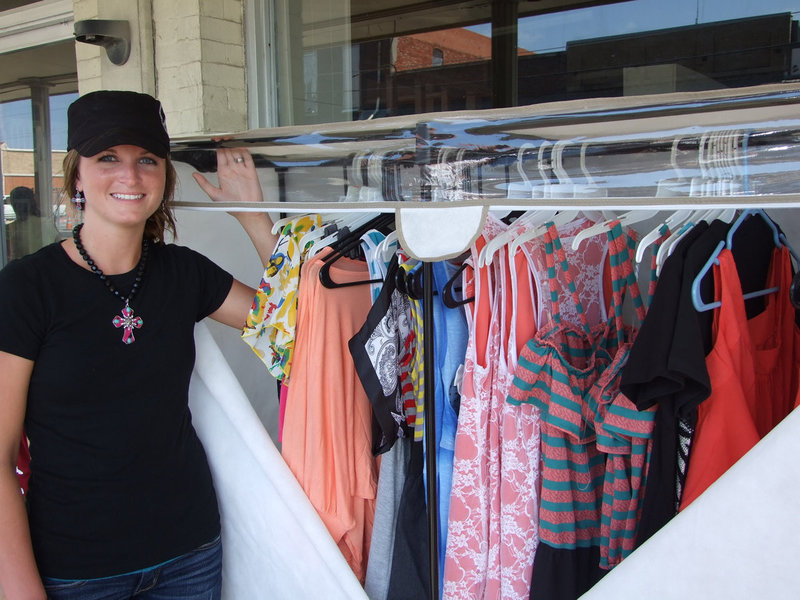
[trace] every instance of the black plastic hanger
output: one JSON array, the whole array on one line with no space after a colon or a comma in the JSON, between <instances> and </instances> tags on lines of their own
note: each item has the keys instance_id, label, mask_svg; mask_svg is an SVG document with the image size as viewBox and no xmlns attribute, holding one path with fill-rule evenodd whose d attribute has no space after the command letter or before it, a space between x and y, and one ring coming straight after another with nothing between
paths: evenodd
<instances>
[{"instance_id":1,"label":"black plastic hanger","mask_svg":"<svg viewBox=\"0 0 800 600\"><path fill-rule=\"evenodd\" d=\"M319 277L320 281L325 287L330 289L382 282L381 278L339 283L333 281L330 275L330 268L336 261L361 243L361 236L371 229L378 229L389 226L393 222L394 216L391 214L381 214L359 227L350 232L332 245L333 252L328 256L323 259L324 263L319 272Z\"/></svg>"},{"instance_id":2,"label":"black plastic hanger","mask_svg":"<svg viewBox=\"0 0 800 600\"><path fill-rule=\"evenodd\" d=\"M405 269L399 267L395 272L394 278L395 288L404 295L408 295L406 271Z\"/></svg>"},{"instance_id":3,"label":"black plastic hanger","mask_svg":"<svg viewBox=\"0 0 800 600\"><path fill-rule=\"evenodd\" d=\"M475 297L466 298L461 300L456 300L453 294L455 282L460 281L461 275L468 265L468 264L465 260L458 268L454 274L445 284L443 288L443 303L449 308L456 308L474 301Z\"/></svg>"},{"instance_id":4,"label":"black plastic hanger","mask_svg":"<svg viewBox=\"0 0 800 600\"><path fill-rule=\"evenodd\" d=\"M422 278L423 271L421 268L417 268L417 270L409 274L406 279L406 286L409 297L416 300L422 300L424 295L423 283ZM435 290L433 294L436 294Z\"/></svg>"}]
</instances>

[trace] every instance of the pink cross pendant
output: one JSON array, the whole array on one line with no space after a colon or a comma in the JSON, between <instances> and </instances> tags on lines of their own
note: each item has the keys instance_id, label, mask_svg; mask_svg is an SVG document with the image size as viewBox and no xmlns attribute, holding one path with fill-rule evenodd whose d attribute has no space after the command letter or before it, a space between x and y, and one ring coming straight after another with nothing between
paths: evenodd
<instances>
[{"instance_id":1,"label":"pink cross pendant","mask_svg":"<svg viewBox=\"0 0 800 600\"><path fill-rule=\"evenodd\" d=\"M124 329L122 340L124 344L132 344L135 340L133 333L134 328L138 329L142 327L143 323L143 318L133 315L133 310L126 301L126 305L122 308L121 315L115 316L112 322L115 327Z\"/></svg>"}]
</instances>

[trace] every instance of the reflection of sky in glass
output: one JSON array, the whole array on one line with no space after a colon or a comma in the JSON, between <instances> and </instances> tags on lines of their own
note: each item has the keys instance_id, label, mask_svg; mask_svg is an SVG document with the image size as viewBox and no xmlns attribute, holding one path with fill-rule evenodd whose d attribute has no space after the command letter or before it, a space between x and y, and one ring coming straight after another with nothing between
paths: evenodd
<instances>
[{"instance_id":1,"label":"reflection of sky in glass","mask_svg":"<svg viewBox=\"0 0 800 600\"><path fill-rule=\"evenodd\" d=\"M541 15L520 19L518 36L520 48L540 53L563 51L568 42L654 30L779 13L800 13L800 0L630 0L611 4ZM33 148L30 101L26 100L0 103L0 141L7 143L10 148ZM66 149L66 108L78 94L51 96L51 140L54 149ZM491 36L491 24L481 24L467 28L486 36Z\"/></svg>"},{"instance_id":2,"label":"reflection of sky in glass","mask_svg":"<svg viewBox=\"0 0 800 600\"><path fill-rule=\"evenodd\" d=\"M541 53L564 50L568 41L582 40L654 30L786 12L800 13L800 0L633 0L557 13L553 13L523 18L519 20L518 41L519 48ZM467 28L487 36L491 36L491 27L488 23Z\"/></svg>"},{"instance_id":3,"label":"reflection of sky in glass","mask_svg":"<svg viewBox=\"0 0 800 600\"><path fill-rule=\"evenodd\" d=\"M4 103L0 103L0 142L5 142L9 148L20 149L33 149L33 131L32 126L31 103L28 99ZM67 143L67 135L66 114L68 105L78 97L76 93L50 96L51 142L53 150L65 150Z\"/></svg>"}]
</instances>

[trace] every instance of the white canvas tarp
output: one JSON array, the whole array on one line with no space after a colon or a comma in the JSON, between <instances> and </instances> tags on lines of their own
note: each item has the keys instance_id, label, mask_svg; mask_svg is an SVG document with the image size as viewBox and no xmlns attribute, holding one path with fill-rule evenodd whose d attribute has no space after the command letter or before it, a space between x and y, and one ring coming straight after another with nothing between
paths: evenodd
<instances>
[{"instance_id":1,"label":"white canvas tarp","mask_svg":"<svg viewBox=\"0 0 800 600\"><path fill-rule=\"evenodd\" d=\"M800 496L797 485L800 480L800 412L796 409L696 500L583 596L581 600L700 599L795 599L800 593Z\"/></svg>"},{"instance_id":2,"label":"white canvas tarp","mask_svg":"<svg viewBox=\"0 0 800 600\"><path fill-rule=\"evenodd\" d=\"M223 569L223 597L227 600L251 600L262 598L293 600L316 599L367 600L366 594L256 415L205 324L199 323L195 332L197 356L190 392L190 404L195 428L206 449L220 504L224 550Z\"/></svg>"}]
</instances>

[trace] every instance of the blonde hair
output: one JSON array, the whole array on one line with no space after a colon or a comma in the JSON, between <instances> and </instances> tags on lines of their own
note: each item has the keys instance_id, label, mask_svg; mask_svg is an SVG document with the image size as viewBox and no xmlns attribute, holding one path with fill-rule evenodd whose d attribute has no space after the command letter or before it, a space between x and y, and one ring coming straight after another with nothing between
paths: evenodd
<instances>
[{"instance_id":1,"label":"blonde hair","mask_svg":"<svg viewBox=\"0 0 800 600\"><path fill-rule=\"evenodd\" d=\"M163 243L165 238L165 232L170 232L173 237L177 237L172 204L177 182L177 173L168 155L165 159L166 165L166 175L163 199L155 213L149 217L145 225L144 237L154 242ZM78 167L80 159L79 153L73 149L66 154L63 163L63 169L64 183L59 202L69 207L71 198L76 194L75 184L78 177Z\"/></svg>"}]
</instances>

